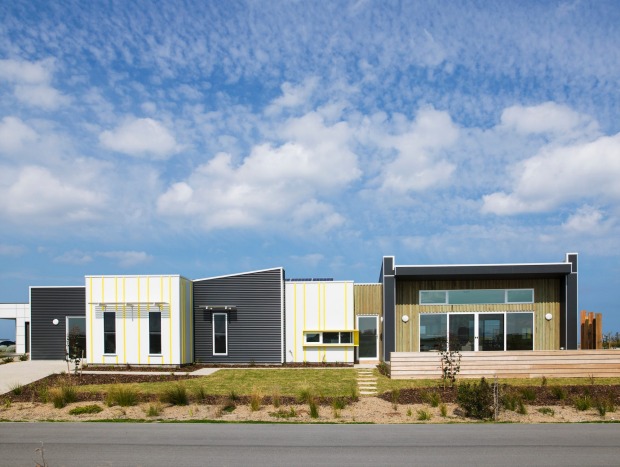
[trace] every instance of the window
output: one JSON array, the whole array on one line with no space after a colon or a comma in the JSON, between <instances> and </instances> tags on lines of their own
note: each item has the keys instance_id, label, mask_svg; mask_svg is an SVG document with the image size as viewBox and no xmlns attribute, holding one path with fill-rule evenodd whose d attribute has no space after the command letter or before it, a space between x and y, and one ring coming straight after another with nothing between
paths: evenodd
<instances>
[{"instance_id":1,"label":"window","mask_svg":"<svg viewBox=\"0 0 620 467\"><path fill-rule=\"evenodd\" d=\"M116 345L115 312L103 312L104 324L104 354L116 354Z\"/></svg>"},{"instance_id":2,"label":"window","mask_svg":"<svg viewBox=\"0 0 620 467\"><path fill-rule=\"evenodd\" d=\"M442 313L443 314L420 314L420 351L442 351L446 349L447 337L447 315Z\"/></svg>"},{"instance_id":3,"label":"window","mask_svg":"<svg viewBox=\"0 0 620 467\"><path fill-rule=\"evenodd\" d=\"M161 312L149 312L149 354L161 354Z\"/></svg>"},{"instance_id":4,"label":"window","mask_svg":"<svg viewBox=\"0 0 620 467\"><path fill-rule=\"evenodd\" d=\"M212 317L213 321L213 355L227 355L228 351L227 346L227 313L213 313Z\"/></svg>"},{"instance_id":5,"label":"window","mask_svg":"<svg viewBox=\"0 0 620 467\"><path fill-rule=\"evenodd\" d=\"M66 317L66 328L67 334L66 338L67 346L67 351L70 358L79 357L86 357L86 317ZM29 323L26 322L27 329L26 330L26 342L28 345L29 333Z\"/></svg>"},{"instance_id":6,"label":"window","mask_svg":"<svg viewBox=\"0 0 620 467\"><path fill-rule=\"evenodd\" d=\"M506 334L507 350L533 350L533 315L530 313L508 313L506 321L507 326Z\"/></svg>"},{"instance_id":7,"label":"window","mask_svg":"<svg viewBox=\"0 0 620 467\"><path fill-rule=\"evenodd\" d=\"M308 332L304 332L304 343L311 345L313 344L318 345L354 345L353 335L355 331L310 331Z\"/></svg>"},{"instance_id":8,"label":"window","mask_svg":"<svg viewBox=\"0 0 620 467\"><path fill-rule=\"evenodd\" d=\"M467 290L451 290L435 291L423 290L419 292L419 303L422 305L442 305L446 304L457 305L480 304L530 303L534 302L534 289L469 289Z\"/></svg>"}]
</instances>

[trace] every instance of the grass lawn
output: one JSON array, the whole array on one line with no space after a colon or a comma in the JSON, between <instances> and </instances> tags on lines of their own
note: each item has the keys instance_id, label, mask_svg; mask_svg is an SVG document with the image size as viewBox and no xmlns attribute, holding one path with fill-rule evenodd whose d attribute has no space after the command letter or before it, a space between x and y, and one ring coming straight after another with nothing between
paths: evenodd
<instances>
[{"instance_id":1,"label":"grass lawn","mask_svg":"<svg viewBox=\"0 0 620 467\"><path fill-rule=\"evenodd\" d=\"M216 395L228 395L233 391L238 395L249 395L254 392L258 392L264 395L270 395L277 391L282 396L298 397L301 392L307 390L318 396L329 397L352 396L357 388L356 371L351 369L225 369L208 376L197 378L189 378L183 383L188 391L193 392L197 391L199 387L203 388L205 393ZM151 383L130 383L122 385L133 389L143 394L160 394L179 383L173 382L155 382ZM100 392L107 392L111 385L87 385L77 387L77 391Z\"/></svg>"}]
</instances>

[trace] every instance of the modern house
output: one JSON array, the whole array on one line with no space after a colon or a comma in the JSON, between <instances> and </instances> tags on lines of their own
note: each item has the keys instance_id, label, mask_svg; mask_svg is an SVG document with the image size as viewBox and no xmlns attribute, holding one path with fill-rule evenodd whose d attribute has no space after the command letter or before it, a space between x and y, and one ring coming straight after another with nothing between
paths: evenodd
<instances>
[{"instance_id":1,"label":"modern house","mask_svg":"<svg viewBox=\"0 0 620 467\"><path fill-rule=\"evenodd\" d=\"M68 287L30 287L30 308L31 355L33 359L65 359L68 336L72 335L80 345L88 363L97 364L167 365L176 366L193 362L238 364L249 363L340 362L344 363L388 361L399 353L435 351L447 347L466 352L540 351L577 348L577 254L567 254L564 262L535 264L415 265L397 265L394 257L383 257L379 281L371 284L327 279L286 279L284 268L278 268L193 280L178 275L108 276L86 275L84 285Z\"/></svg>"}]
</instances>

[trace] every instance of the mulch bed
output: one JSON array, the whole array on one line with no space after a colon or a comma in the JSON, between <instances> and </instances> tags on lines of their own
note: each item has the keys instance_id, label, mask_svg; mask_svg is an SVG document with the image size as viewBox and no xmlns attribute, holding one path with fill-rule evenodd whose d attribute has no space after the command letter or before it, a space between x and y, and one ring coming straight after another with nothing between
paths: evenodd
<instances>
[{"instance_id":1,"label":"mulch bed","mask_svg":"<svg viewBox=\"0 0 620 467\"><path fill-rule=\"evenodd\" d=\"M592 385L570 386L560 386L564 393L564 398L559 398L554 386L517 386L500 385L500 395L511 394L522 398L526 404L535 406L570 405L578 397L588 396L592 401L599 400L605 400L612 401L616 404L620 404L620 385ZM409 388L398 391L398 404L422 404L429 403L430 398L433 393L438 394L442 402L449 403L456 403L457 393L457 388ZM390 391L379 395L380 398L389 402L393 402L393 395ZM524 392L534 395L534 400L529 400L524 396Z\"/></svg>"}]
</instances>

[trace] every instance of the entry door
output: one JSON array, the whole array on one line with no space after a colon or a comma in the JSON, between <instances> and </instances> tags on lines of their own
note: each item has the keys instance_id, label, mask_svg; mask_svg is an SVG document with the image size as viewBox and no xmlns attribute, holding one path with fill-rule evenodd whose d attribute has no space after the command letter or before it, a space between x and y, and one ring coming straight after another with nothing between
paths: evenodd
<instances>
[{"instance_id":1,"label":"entry door","mask_svg":"<svg viewBox=\"0 0 620 467\"><path fill-rule=\"evenodd\" d=\"M478 351L502 351L505 349L504 344L504 314L482 314L478 314Z\"/></svg>"},{"instance_id":2,"label":"entry door","mask_svg":"<svg viewBox=\"0 0 620 467\"><path fill-rule=\"evenodd\" d=\"M379 356L378 349L378 316L357 316L358 321L357 321L359 336L358 359L361 360L378 360Z\"/></svg>"}]
</instances>

